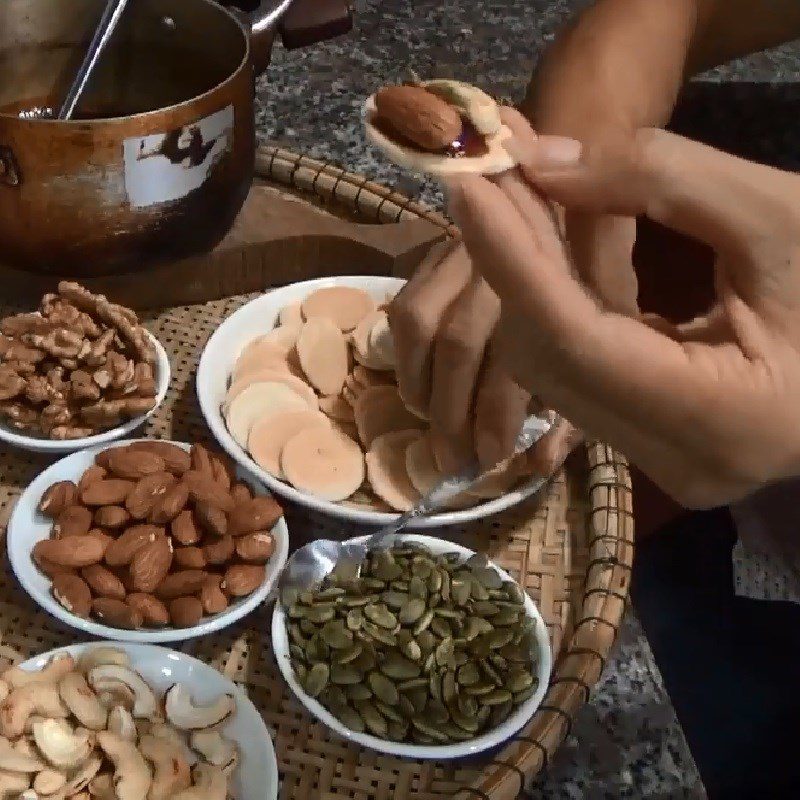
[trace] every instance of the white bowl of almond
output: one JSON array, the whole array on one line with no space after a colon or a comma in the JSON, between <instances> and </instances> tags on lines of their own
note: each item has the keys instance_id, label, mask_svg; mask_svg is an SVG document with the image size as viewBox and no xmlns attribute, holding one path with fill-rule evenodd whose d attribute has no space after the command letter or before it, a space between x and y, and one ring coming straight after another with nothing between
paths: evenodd
<instances>
[{"instance_id":1,"label":"white bowl of almond","mask_svg":"<svg viewBox=\"0 0 800 800\"><path fill-rule=\"evenodd\" d=\"M8 523L7 542L9 561L21 585L42 608L65 623L95 636L141 642L181 641L223 629L253 610L266 599L288 556L288 531L280 507L253 478L237 476L227 457L198 445L151 440L139 440L75 453L55 463L33 481L20 498Z\"/></svg>"},{"instance_id":2,"label":"white bowl of almond","mask_svg":"<svg viewBox=\"0 0 800 800\"><path fill-rule=\"evenodd\" d=\"M444 477L437 468L430 445L429 424L406 407L397 388L393 345L385 307L405 284L397 278L352 276L327 278L294 284L265 293L236 311L216 330L203 351L197 375L197 391L202 412L216 440L244 469L286 499L339 519L369 525L385 524L410 507ZM498 469L448 511L417 521L417 528L462 523L507 509L535 493L543 481L527 472L527 459L523 455Z\"/></svg>"}]
</instances>

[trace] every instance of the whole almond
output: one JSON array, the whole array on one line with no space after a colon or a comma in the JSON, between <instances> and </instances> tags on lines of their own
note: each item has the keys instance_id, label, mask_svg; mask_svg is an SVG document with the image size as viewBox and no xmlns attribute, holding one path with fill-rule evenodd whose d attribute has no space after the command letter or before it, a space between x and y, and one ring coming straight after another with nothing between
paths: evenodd
<instances>
[{"instance_id":1,"label":"whole almond","mask_svg":"<svg viewBox=\"0 0 800 800\"><path fill-rule=\"evenodd\" d=\"M252 593L263 583L266 573L264 565L244 564L237 564L229 567L225 574L221 587L226 592L235 597L245 596Z\"/></svg>"},{"instance_id":2,"label":"whole almond","mask_svg":"<svg viewBox=\"0 0 800 800\"><path fill-rule=\"evenodd\" d=\"M52 590L54 598L68 611L80 617L85 618L89 616L92 605L92 595L89 587L85 581L77 575L66 573L57 573L52 580Z\"/></svg>"},{"instance_id":3,"label":"whole almond","mask_svg":"<svg viewBox=\"0 0 800 800\"><path fill-rule=\"evenodd\" d=\"M138 480L128 495L125 502L126 508L134 519L143 520L149 516L156 505L174 485L175 479L170 472L162 471L144 477Z\"/></svg>"},{"instance_id":4,"label":"whole almond","mask_svg":"<svg viewBox=\"0 0 800 800\"><path fill-rule=\"evenodd\" d=\"M217 484L213 478L206 474L195 471L190 471L185 474L183 478L189 489L190 498L195 502L202 501L206 502L228 512L233 508L234 504L230 493Z\"/></svg>"},{"instance_id":5,"label":"whole almond","mask_svg":"<svg viewBox=\"0 0 800 800\"><path fill-rule=\"evenodd\" d=\"M103 506L96 510L94 517L95 524L101 528L116 530L126 525L130 519L130 515L126 509L120 506Z\"/></svg>"},{"instance_id":6,"label":"whole almond","mask_svg":"<svg viewBox=\"0 0 800 800\"><path fill-rule=\"evenodd\" d=\"M193 444L190 453L191 466L192 470L201 473L214 480L214 472L210 452L202 444Z\"/></svg>"},{"instance_id":7,"label":"whole almond","mask_svg":"<svg viewBox=\"0 0 800 800\"><path fill-rule=\"evenodd\" d=\"M181 569L203 569L207 563L203 550L199 547L190 546L188 547L177 547L174 552L174 560L177 567Z\"/></svg>"},{"instance_id":8,"label":"whole almond","mask_svg":"<svg viewBox=\"0 0 800 800\"><path fill-rule=\"evenodd\" d=\"M237 536L254 532L270 530L283 515L281 507L272 497L259 495L246 503L237 504L230 513L228 522L231 535Z\"/></svg>"},{"instance_id":9,"label":"whole almond","mask_svg":"<svg viewBox=\"0 0 800 800\"><path fill-rule=\"evenodd\" d=\"M78 493L79 495L89 486L94 483L107 477L107 470L102 467L102 466L95 464L84 472L78 483Z\"/></svg>"},{"instance_id":10,"label":"whole almond","mask_svg":"<svg viewBox=\"0 0 800 800\"><path fill-rule=\"evenodd\" d=\"M34 556L38 556L55 565L70 567L82 567L97 563L102 559L104 546L97 537L85 534L59 539L42 540L35 544L33 550Z\"/></svg>"},{"instance_id":11,"label":"whole almond","mask_svg":"<svg viewBox=\"0 0 800 800\"><path fill-rule=\"evenodd\" d=\"M75 574L75 570L72 568L54 564L45 559L34 550L32 554L33 559L40 571L52 580L57 573L64 573Z\"/></svg>"},{"instance_id":12,"label":"whole almond","mask_svg":"<svg viewBox=\"0 0 800 800\"><path fill-rule=\"evenodd\" d=\"M53 527L53 535L57 538L61 538L84 535L91 529L93 516L91 511L83 506L75 505L66 508L59 514Z\"/></svg>"},{"instance_id":13,"label":"whole almond","mask_svg":"<svg viewBox=\"0 0 800 800\"><path fill-rule=\"evenodd\" d=\"M229 605L227 597L220 587L222 576L216 575L211 575L206 581L200 591L200 600L206 614L212 615L223 612Z\"/></svg>"},{"instance_id":14,"label":"whole almond","mask_svg":"<svg viewBox=\"0 0 800 800\"><path fill-rule=\"evenodd\" d=\"M215 482L226 492L230 491L232 485L235 479L235 470L229 459L225 456L219 453L214 453L210 455L211 461L212 471Z\"/></svg>"},{"instance_id":15,"label":"whole almond","mask_svg":"<svg viewBox=\"0 0 800 800\"><path fill-rule=\"evenodd\" d=\"M108 547L115 539L107 534L102 530L98 528L94 528L89 531L87 535L92 536L98 540L101 544L103 549L103 557L105 553Z\"/></svg>"},{"instance_id":16,"label":"whole almond","mask_svg":"<svg viewBox=\"0 0 800 800\"><path fill-rule=\"evenodd\" d=\"M123 601L111 598L99 597L92 602L92 611L103 623L115 628L132 629L137 629L143 626L143 615L138 609L134 608Z\"/></svg>"},{"instance_id":17,"label":"whole almond","mask_svg":"<svg viewBox=\"0 0 800 800\"><path fill-rule=\"evenodd\" d=\"M203 616L203 608L199 599L192 596L184 596L170 600L169 607L169 614L172 624L176 627L191 627L199 623Z\"/></svg>"},{"instance_id":18,"label":"whole almond","mask_svg":"<svg viewBox=\"0 0 800 800\"><path fill-rule=\"evenodd\" d=\"M118 538L109 545L105 552L105 563L111 567L118 567L130 564L134 556L140 549L154 541L159 535L163 535L163 528L147 525L137 525L129 528Z\"/></svg>"},{"instance_id":19,"label":"whole almond","mask_svg":"<svg viewBox=\"0 0 800 800\"><path fill-rule=\"evenodd\" d=\"M162 458L165 463L165 469L169 472L177 476L182 475L191 468L191 462L189 452L178 446L169 442L153 440L132 443L129 447L133 450L140 450L152 453Z\"/></svg>"},{"instance_id":20,"label":"whole almond","mask_svg":"<svg viewBox=\"0 0 800 800\"><path fill-rule=\"evenodd\" d=\"M54 520L67 508L73 505L77 502L78 494L77 486L71 481L60 481L50 486L44 493L39 504L39 511Z\"/></svg>"},{"instance_id":21,"label":"whole almond","mask_svg":"<svg viewBox=\"0 0 800 800\"><path fill-rule=\"evenodd\" d=\"M242 483L236 483L231 489L231 495L235 505L248 502L252 499L252 494L248 486Z\"/></svg>"},{"instance_id":22,"label":"whole almond","mask_svg":"<svg viewBox=\"0 0 800 800\"><path fill-rule=\"evenodd\" d=\"M132 449L128 447L121 447L111 450L108 460L108 468L111 474L118 478L134 480L139 480L145 476L165 471L166 466L164 460L156 454L141 450Z\"/></svg>"},{"instance_id":23,"label":"whole almond","mask_svg":"<svg viewBox=\"0 0 800 800\"><path fill-rule=\"evenodd\" d=\"M167 575L171 566L173 555L170 543L166 536L158 536L154 541L139 549L132 558L130 565L130 573L134 590L139 592L152 593Z\"/></svg>"},{"instance_id":24,"label":"whole almond","mask_svg":"<svg viewBox=\"0 0 800 800\"><path fill-rule=\"evenodd\" d=\"M217 566L226 564L233 557L235 550L235 544L234 539L230 536L224 536L216 540L204 545L202 551L208 564Z\"/></svg>"},{"instance_id":25,"label":"whole almond","mask_svg":"<svg viewBox=\"0 0 800 800\"><path fill-rule=\"evenodd\" d=\"M195 505L195 518L202 529L217 536L222 536L226 535L228 522L225 512L221 509L205 501L198 501Z\"/></svg>"},{"instance_id":26,"label":"whole almond","mask_svg":"<svg viewBox=\"0 0 800 800\"><path fill-rule=\"evenodd\" d=\"M150 521L156 524L165 524L175 519L186 507L189 497L189 493L188 486L182 482L178 482L172 486L157 500L149 514Z\"/></svg>"},{"instance_id":27,"label":"whole almond","mask_svg":"<svg viewBox=\"0 0 800 800\"><path fill-rule=\"evenodd\" d=\"M255 563L265 563L274 551L274 539L271 533L265 532L257 532L239 537L235 540L235 546L237 555L244 561Z\"/></svg>"},{"instance_id":28,"label":"whole almond","mask_svg":"<svg viewBox=\"0 0 800 800\"><path fill-rule=\"evenodd\" d=\"M378 91L374 98L377 116L388 123L393 131L423 150L438 151L449 146L461 135L462 129L461 115L455 107L421 87L413 86L389 86Z\"/></svg>"},{"instance_id":29,"label":"whole almond","mask_svg":"<svg viewBox=\"0 0 800 800\"><path fill-rule=\"evenodd\" d=\"M132 593L127 596L126 601L130 606L140 612L146 625L157 627L161 627L169 624L169 613L167 607L159 600L151 594L143 593Z\"/></svg>"},{"instance_id":30,"label":"whole almond","mask_svg":"<svg viewBox=\"0 0 800 800\"><path fill-rule=\"evenodd\" d=\"M93 506L118 505L124 503L134 485L131 481L119 479L104 479L92 483L81 492L81 500L85 505Z\"/></svg>"},{"instance_id":31,"label":"whole almond","mask_svg":"<svg viewBox=\"0 0 800 800\"><path fill-rule=\"evenodd\" d=\"M108 597L122 600L125 599L126 591L121 581L115 574L105 567L100 564L95 564L83 568L81 571L81 576L91 589L95 596Z\"/></svg>"},{"instance_id":32,"label":"whole almond","mask_svg":"<svg viewBox=\"0 0 800 800\"><path fill-rule=\"evenodd\" d=\"M176 542L182 545L187 546L195 544L199 542L201 538L201 533L194 519L193 513L188 509L181 512L172 522L170 526L171 533Z\"/></svg>"},{"instance_id":33,"label":"whole almond","mask_svg":"<svg viewBox=\"0 0 800 800\"><path fill-rule=\"evenodd\" d=\"M205 582L207 576L206 572L199 570L182 570L167 576L156 589L155 593L157 597L166 600L174 599L174 598L199 592Z\"/></svg>"}]
</instances>

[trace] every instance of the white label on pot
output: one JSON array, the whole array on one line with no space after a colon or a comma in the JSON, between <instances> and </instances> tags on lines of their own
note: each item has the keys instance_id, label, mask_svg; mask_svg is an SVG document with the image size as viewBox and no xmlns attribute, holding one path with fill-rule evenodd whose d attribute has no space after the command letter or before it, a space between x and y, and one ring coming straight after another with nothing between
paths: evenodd
<instances>
[{"instance_id":1,"label":"white label on pot","mask_svg":"<svg viewBox=\"0 0 800 800\"><path fill-rule=\"evenodd\" d=\"M198 121L166 133L126 139L124 145L125 188L131 206L139 208L181 199L199 187L207 180L215 166L226 153L232 151L234 132L234 108L230 105L224 109Z\"/></svg>"}]
</instances>

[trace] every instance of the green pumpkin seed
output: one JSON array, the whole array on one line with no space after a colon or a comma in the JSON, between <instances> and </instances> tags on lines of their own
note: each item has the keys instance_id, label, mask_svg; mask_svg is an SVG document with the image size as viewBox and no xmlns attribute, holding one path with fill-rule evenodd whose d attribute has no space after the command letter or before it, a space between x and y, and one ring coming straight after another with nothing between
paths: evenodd
<instances>
[{"instance_id":1,"label":"green pumpkin seed","mask_svg":"<svg viewBox=\"0 0 800 800\"><path fill-rule=\"evenodd\" d=\"M427 674L433 671L436 666L435 652L431 652L427 657L424 663L423 668L423 672Z\"/></svg>"},{"instance_id":2,"label":"green pumpkin seed","mask_svg":"<svg viewBox=\"0 0 800 800\"><path fill-rule=\"evenodd\" d=\"M495 727L507 719L513 708L513 704L511 700L493 706L489 722L490 726Z\"/></svg>"},{"instance_id":3,"label":"green pumpkin seed","mask_svg":"<svg viewBox=\"0 0 800 800\"><path fill-rule=\"evenodd\" d=\"M480 727L480 724L476 716L468 716L464 714L457 708L450 709L453 722L460 728L472 734L478 731Z\"/></svg>"},{"instance_id":4,"label":"green pumpkin seed","mask_svg":"<svg viewBox=\"0 0 800 800\"><path fill-rule=\"evenodd\" d=\"M360 656L363 651L362 646L360 642L355 642L351 647L346 649L337 651L331 655L333 663L346 664L353 662Z\"/></svg>"},{"instance_id":5,"label":"green pumpkin seed","mask_svg":"<svg viewBox=\"0 0 800 800\"><path fill-rule=\"evenodd\" d=\"M442 699L447 704L451 703L456 698L458 690L458 685L456 681L456 673L452 670L447 670L444 674L442 680Z\"/></svg>"},{"instance_id":6,"label":"green pumpkin seed","mask_svg":"<svg viewBox=\"0 0 800 800\"><path fill-rule=\"evenodd\" d=\"M484 705L480 705L476 716L480 728L484 727L489 720L492 708L492 706Z\"/></svg>"},{"instance_id":7,"label":"green pumpkin seed","mask_svg":"<svg viewBox=\"0 0 800 800\"><path fill-rule=\"evenodd\" d=\"M395 628L397 624L397 617L391 613L385 605L377 605L371 604L364 607L364 612L367 618L374 623L382 628L391 630Z\"/></svg>"},{"instance_id":8,"label":"green pumpkin seed","mask_svg":"<svg viewBox=\"0 0 800 800\"><path fill-rule=\"evenodd\" d=\"M420 666L396 652L390 652L381 664L380 669L385 675L396 680L405 681L416 678L420 675Z\"/></svg>"},{"instance_id":9,"label":"green pumpkin seed","mask_svg":"<svg viewBox=\"0 0 800 800\"><path fill-rule=\"evenodd\" d=\"M349 649L353 644L353 633L347 630L342 620L332 620L324 625L320 634L323 641L332 649Z\"/></svg>"},{"instance_id":10,"label":"green pumpkin seed","mask_svg":"<svg viewBox=\"0 0 800 800\"><path fill-rule=\"evenodd\" d=\"M440 592L442 585L442 579L441 572L437 569L433 568L428 577L427 586L428 589L431 594L437 594Z\"/></svg>"},{"instance_id":11,"label":"green pumpkin seed","mask_svg":"<svg viewBox=\"0 0 800 800\"><path fill-rule=\"evenodd\" d=\"M426 611L419 619L413 627L413 632L415 636L418 636L429 627L434 617L434 611Z\"/></svg>"},{"instance_id":12,"label":"green pumpkin seed","mask_svg":"<svg viewBox=\"0 0 800 800\"><path fill-rule=\"evenodd\" d=\"M493 629L493 624L480 617L474 616L470 616L465 620L463 636L467 641L471 641L479 635L491 632Z\"/></svg>"},{"instance_id":13,"label":"green pumpkin seed","mask_svg":"<svg viewBox=\"0 0 800 800\"><path fill-rule=\"evenodd\" d=\"M361 701L370 699L372 696L372 692L366 684L362 683L347 685L344 692L348 700L355 701ZM331 687L335 689L339 687Z\"/></svg>"},{"instance_id":14,"label":"green pumpkin seed","mask_svg":"<svg viewBox=\"0 0 800 800\"><path fill-rule=\"evenodd\" d=\"M402 653L408 658L413 661L419 661L422 657L422 651L418 643L412 639L406 643L402 644L400 648Z\"/></svg>"},{"instance_id":15,"label":"green pumpkin seed","mask_svg":"<svg viewBox=\"0 0 800 800\"><path fill-rule=\"evenodd\" d=\"M493 706L512 701L512 694L508 690L494 687L492 691L479 696L478 699L479 704L487 706Z\"/></svg>"},{"instance_id":16,"label":"green pumpkin seed","mask_svg":"<svg viewBox=\"0 0 800 800\"><path fill-rule=\"evenodd\" d=\"M420 576L415 576L410 579L408 587L408 592L411 597L419 598L425 600L428 594L425 581Z\"/></svg>"},{"instance_id":17,"label":"green pumpkin seed","mask_svg":"<svg viewBox=\"0 0 800 800\"><path fill-rule=\"evenodd\" d=\"M424 734L420 731L412 729L411 734L412 741L417 744L424 745L428 746L436 744L436 741L430 737Z\"/></svg>"},{"instance_id":18,"label":"green pumpkin seed","mask_svg":"<svg viewBox=\"0 0 800 800\"><path fill-rule=\"evenodd\" d=\"M494 691L496 688L493 682L484 680L480 680L476 683L464 687L464 690L467 694L478 697L486 695Z\"/></svg>"},{"instance_id":19,"label":"green pumpkin seed","mask_svg":"<svg viewBox=\"0 0 800 800\"><path fill-rule=\"evenodd\" d=\"M430 630L425 630L416 635L415 640L420 647L424 654L426 654L436 646L436 639Z\"/></svg>"},{"instance_id":20,"label":"green pumpkin seed","mask_svg":"<svg viewBox=\"0 0 800 800\"><path fill-rule=\"evenodd\" d=\"M409 722L405 720L399 722L392 720L390 720L387 727L387 738L391 741L401 742L405 740L408 734L409 726Z\"/></svg>"},{"instance_id":21,"label":"green pumpkin seed","mask_svg":"<svg viewBox=\"0 0 800 800\"><path fill-rule=\"evenodd\" d=\"M343 685L348 685L362 682L362 673L351 665L341 665L335 664L330 667L330 679L334 684Z\"/></svg>"},{"instance_id":22,"label":"green pumpkin seed","mask_svg":"<svg viewBox=\"0 0 800 800\"><path fill-rule=\"evenodd\" d=\"M375 704L379 712L388 720L403 723L405 719L397 708L382 702L376 699Z\"/></svg>"},{"instance_id":23,"label":"green pumpkin seed","mask_svg":"<svg viewBox=\"0 0 800 800\"><path fill-rule=\"evenodd\" d=\"M440 567L439 572L441 583L439 591L443 602L449 603L451 598L451 582L450 575L446 569Z\"/></svg>"},{"instance_id":24,"label":"green pumpkin seed","mask_svg":"<svg viewBox=\"0 0 800 800\"><path fill-rule=\"evenodd\" d=\"M336 717L349 729L362 734L365 730L365 726L363 718L356 710L349 706L336 709Z\"/></svg>"},{"instance_id":25,"label":"green pumpkin seed","mask_svg":"<svg viewBox=\"0 0 800 800\"><path fill-rule=\"evenodd\" d=\"M398 701L398 690L394 683L388 678L380 672L374 671L368 675L367 681L370 688L375 696L380 700L389 705L396 705Z\"/></svg>"},{"instance_id":26,"label":"green pumpkin seed","mask_svg":"<svg viewBox=\"0 0 800 800\"><path fill-rule=\"evenodd\" d=\"M519 619L519 612L515 610L507 608L501 608L499 612L492 617L492 624L495 626L511 626L516 624Z\"/></svg>"},{"instance_id":27,"label":"green pumpkin seed","mask_svg":"<svg viewBox=\"0 0 800 800\"><path fill-rule=\"evenodd\" d=\"M526 663L530 662L530 652L526 653L524 649L519 646L512 643L505 646L499 649L498 652L501 656L509 662L520 663Z\"/></svg>"},{"instance_id":28,"label":"green pumpkin seed","mask_svg":"<svg viewBox=\"0 0 800 800\"><path fill-rule=\"evenodd\" d=\"M362 653L352 662L352 666L362 672L368 672L375 668L377 661L373 652L367 649L366 643L362 643Z\"/></svg>"},{"instance_id":29,"label":"green pumpkin seed","mask_svg":"<svg viewBox=\"0 0 800 800\"><path fill-rule=\"evenodd\" d=\"M535 695L538 688L538 680L535 678L533 684L527 689L514 694L513 701L516 706L526 702Z\"/></svg>"},{"instance_id":30,"label":"green pumpkin seed","mask_svg":"<svg viewBox=\"0 0 800 800\"><path fill-rule=\"evenodd\" d=\"M363 577L362 575L361 581L363 586L368 589L373 590L384 590L386 587L386 582L383 580L371 577Z\"/></svg>"},{"instance_id":31,"label":"green pumpkin seed","mask_svg":"<svg viewBox=\"0 0 800 800\"><path fill-rule=\"evenodd\" d=\"M429 700L429 697L427 688L419 688L411 691L406 695L412 704L416 714L420 714L426 707Z\"/></svg>"},{"instance_id":32,"label":"green pumpkin seed","mask_svg":"<svg viewBox=\"0 0 800 800\"><path fill-rule=\"evenodd\" d=\"M457 676L458 683L463 686L470 686L476 684L480 679L480 674L477 665L473 662L468 662L461 667L458 671Z\"/></svg>"},{"instance_id":33,"label":"green pumpkin seed","mask_svg":"<svg viewBox=\"0 0 800 800\"><path fill-rule=\"evenodd\" d=\"M319 635L315 635L307 642L305 649L306 659L311 662L324 662L330 658L330 649L326 643L321 639Z\"/></svg>"},{"instance_id":34,"label":"green pumpkin seed","mask_svg":"<svg viewBox=\"0 0 800 800\"><path fill-rule=\"evenodd\" d=\"M488 618L492 617L499 612L499 607L492 601L484 600L486 601L476 601L473 605L473 610L476 615L484 618Z\"/></svg>"},{"instance_id":35,"label":"green pumpkin seed","mask_svg":"<svg viewBox=\"0 0 800 800\"><path fill-rule=\"evenodd\" d=\"M302 619L305 615L306 610L304 606L295 604L289 607L286 613L290 620L298 620Z\"/></svg>"},{"instance_id":36,"label":"green pumpkin seed","mask_svg":"<svg viewBox=\"0 0 800 800\"><path fill-rule=\"evenodd\" d=\"M438 743L445 743L449 740L447 734L433 726L429 724L425 721L414 718L412 721L412 725L421 733Z\"/></svg>"},{"instance_id":37,"label":"green pumpkin seed","mask_svg":"<svg viewBox=\"0 0 800 800\"><path fill-rule=\"evenodd\" d=\"M359 609L352 609L347 612L346 619L346 626L349 630L354 632L360 630L363 619L363 612Z\"/></svg>"},{"instance_id":38,"label":"green pumpkin seed","mask_svg":"<svg viewBox=\"0 0 800 800\"><path fill-rule=\"evenodd\" d=\"M316 663L308 672L305 679L304 686L305 692L312 697L316 698L328 684L330 676L330 669L328 665L321 663Z\"/></svg>"},{"instance_id":39,"label":"green pumpkin seed","mask_svg":"<svg viewBox=\"0 0 800 800\"><path fill-rule=\"evenodd\" d=\"M290 642L289 647L289 652L291 657L295 660L303 662L306 658L305 651L300 646Z\"/></svg>"},{"instance_id":40,"label":"green pumpkin seed","mask_svg":"<svg viewBox=\"0 0 800 800\"><path fill-rule=\"evenodd\" d=\"M532 673L523 669L516 668L507 676L506 687L514 694L521 692L527 689L533 684L534 678Z\"/></svg>"},{"instance_id":41,"label":"green pumpkin seed","mask_svg":"<svg viewBox=\"0 0 800 800\"><path fill-rule=\"evenodd\" d=\"M364 620L362 627L362 632L366 634L371 638L381 643L390 647L396 647L396 639L393 633L379 626Z\"/></svg>"},{"instance_id":42,"label":"green pumpkin seed","mask_svg":"<svg viewBox=\"0 0 800 800\"><path fill-rule=\"evenodd\" d=\"M441 678L439 673L435 671L431 671L429 677L429 686L428 690L430 695L431 701L442 701L441 682Z\"/></svg>"},{"instance_id":43,"label":"green pumpkin seed","mask_svg":"<svg viewBox=\"0 0 800 800\"><path fill-rule=\"evenodd\" d=\"M451 583L451 595L454 603L459 606L465 606L470 599L471 589L471 581L459 578L460 579L454 579Z\"/></svg>"},{"instance_id":44,"label":"green pumpkin seed","mask_svg":"<svg viewBox=\"0 0 800 800\"><path fill-rule=\"evenodd\" d=\"M399 612L399 620L402 625L412 625L418 621L426 613L426 604L424 599L416 597L412 597L405 603L404 603Z\"/></svg>"},{"instance_id":45,"label":"green pumpkin seed","mask_svg":"<svg viewBox=\"0 0 800 800\"><path fill-rule=\"evenodd\" d=\"M289 635L291 641L299 646L304 646L306 639L301 630L298 624L291 623L287 628Z\"/></svg>"},{"instance_id":46,"label":"green pumpkin seed","mask_svg":"<svg viewBox=\"0 0 800 800\"><path fill-rule=\"evenodd\" d=\"M477 714L478 708L478 703L476 698L463 692L457 699L457 707L461 713L468 717L473 717Z\"/></svg>"},{"instance_id":47,"label":"green pumpkin seed","mask_svg":"<svg viewBox=\"0 0 800 800\"><path fill-rule=\"evenodd\" d=\"M427 686L429 679L422 677L401 681L398 685L398 689L401 691L408 691Z\"/></svg>"},{"instance_id":48,"label":"green pumpkin seed","mask_svg":"<svg viewBox=\"0 0 800 800\"><path fill-rule=\"evenodd\" d=\"M297 678L298 682L301 686L304 684L308 671L307 667L301 662L296 662L293 666L295 674Z\"/></svg>"},{"instance_id":49,"label":"green pumpkin seed","mask_svg":"<svg viewBox=\"0 0 800 800\"><path fill-rule=\"evenodd\" d=\"M310 622L317 624L321 624L326 623L334 619L335 615L335 611L333 607L329 607L325 606L321 607L317 606L310 606L305 609L305 618Z\"/></svg>"},{"instance_id":50,"label":"green pumpkin seed","mask_svg":"<svg viewBox=\"0 0 800 800\"><path fill-rule=\"evenodd\" d=\"M442 639L447 638L452 638L452 630L450 625L447 620L439 616L434 616L431 622L430 627L435 635Z\"/></svg>"},{"instance_id":51,"label":"green pumpkin seed","mask_svg":"<svg viewBox=\"0 0 800 800\"><path fill-rule=\"evenodd\" d=\"M490 566L477 569L473 569L473 575L477 582L478 582L487 589L492 590L498 590L502 588L503 584L503 579L497 571Z\"/></svg>"},{"instance_id":52,"label":"green pumpkin seed","mask_svg":"<svg viewBox=\"0 0 800 800\"><path fill-rule=\"evenodd\" d=\"M502 648L510 642L513 637L513 631L507 628L497 628L487 635L487 640L490 649L494 650Z\"/></svg>"},{"instance_id":53,"label":"green pumpkin seed","mask_svg":"<svg viewBox=\"0 0 800 800\"><path fill-rule=\"evenodd\" d=\"M357 709L363 719L367 729L372 733L380 738L386 738L388 731L388 727L386 719L381 715L374 704L369 701L364 701L357 704Z\"/></svg>"},{"instance_id":54,"label":"green pumpkin seed","mask_svg":"<svg viewBox=\"0 0 800 800\"><path fill-rule=\"evenodd\" d=\"M489 592L485 586L479 580L473 580L471 583L471 596L474 601L479 602L483 602L488 601L490 597Z\"/></svg>"},{"instance_id":55,"label":"green pumpkin seed","mask_svg":"<svg viewBox=\"0 0 800 800\"><path fill-rule=\"evenodd\" d=\"M503 679L488 659L482 659L479 663L482 671L488 680L492 681L497 687L503 686Z\"/></svg>"},{"instance_id":56,"label":"green pumpkin seed","mask_svg":"<svg viewBox=\"0 0 800 800\"><path fill-rule=\"evenodd\" d=\"M318 698L322 704L331 709L337 709L347 705L347 697L342 688L334 684L329 683L321 693Z\"/></svg>"},{"instance_id":57,"label":"green pumpkin seed","mask_svg":"<svg viewBox=\"0 0 800 800\"><path fill-rule=\"evenodd\" d=\"M442 730L448 737L452 741L468 741L474 738L474 734L463 729L453 722L449 722L442 726Z\"/></svg>"},{"instance_id":58,"label":"green pumpkin seed","mask_svg":"<svg viewBox=\"0 0 800 800\"><path fill-rule=\"evenodd\" d=\"M438 725L444 724L450 720L450 714L448 710L440 699L433 698L427 704L424 716L428 721Z\"/></svg>"},{"instance_id":59,"label":"green pumpkin seed","mask_svg":"<svg viewBox=\"0 0 800 800\"><path fill-rule=\"evenodd\" d=\"M402 608L409 598L409 595L405 592L396 591L392 589L384 592L381 597L382 601L390 608L398 610Z\"/></svg>"},{"instance_id":60,"label":"green pumpkin seed","mask_svg":"<svg viewBox=\"0 0 800 800\"><path fill-rule=\"evenodd\" d=\"M372 597L346 597L343 601L343 605L349 608L356 608L363 607L367 605L372 601Z\"/></svg>"},{"instance_id":61,"label":"green pumpkin seed","mask_svg":"<svg viewBox=\"0 0 800 800\"><path fill-rule=\"evenodd\" d=\"M451 666L454 653L453 639L448 637L443 640L436 649L435 654L436 664L441 667Z\"/></svg>"}]
</instances>

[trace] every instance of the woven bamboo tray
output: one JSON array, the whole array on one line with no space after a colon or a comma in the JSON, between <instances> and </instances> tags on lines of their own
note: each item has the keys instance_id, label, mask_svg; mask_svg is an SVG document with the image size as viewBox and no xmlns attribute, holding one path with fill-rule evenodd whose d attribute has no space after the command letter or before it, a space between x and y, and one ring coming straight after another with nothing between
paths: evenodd
<instances>
[{"instance_id":1,"label":"woven bamboo tray","mask_svg":"<svg viewBox=\"0 0 800 800\"><path fill-rule=\"evenodd\" d=\"M625 461L603 444L592 443L578 453L540 496L502 515L437 533L475 549L484 551L523 584L535 600L549 629L555 664L551 685L541 708L521 733L494 753L468 761L442 763L401 760L349 746L311 718L291 696L274 663L269 637L270 609L262 607L234 628L181 646L243 686L273 731L282 780L281 800L438 800L445 797L514 800L544 768L570 729L572 720L599 678L625 608L633 550L630 476ZM264 186L277 187L336 219L392 223L402 219L423 219L438 226L443 236L450 232L445 218L363 178L277 148L265 148L259 155L259 175ZM194 396L194 371L205 341L226 316L249 299L241 295L204 304L176 307L145 315L149 329L160 338L170 356L174 376L166 401L146 427L144 435L188 441L209 438ZM0 666L81 638L45 614L19 588L5 560L0 575ZM7 450L0 452L0 528L3 532L15 499L49 460L42 456ZM291 507L286 509L293 545L310 538L356 535L358 531ZM304 271L295 266L297 280L320 270L314 263Z\"/></svg>"}]
</instances>

